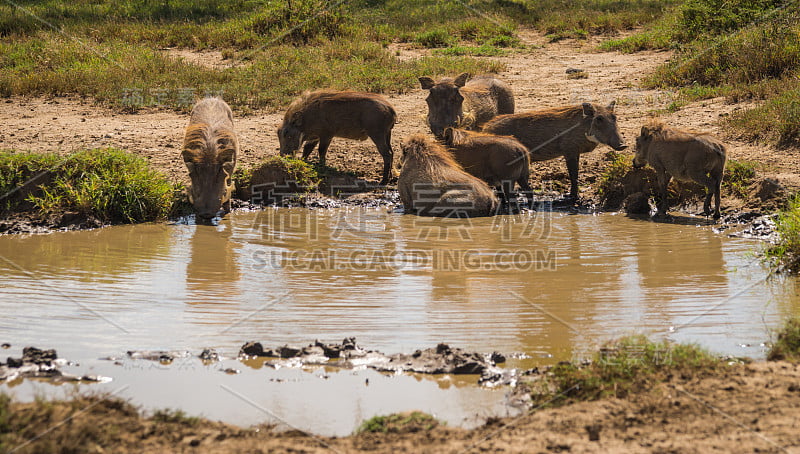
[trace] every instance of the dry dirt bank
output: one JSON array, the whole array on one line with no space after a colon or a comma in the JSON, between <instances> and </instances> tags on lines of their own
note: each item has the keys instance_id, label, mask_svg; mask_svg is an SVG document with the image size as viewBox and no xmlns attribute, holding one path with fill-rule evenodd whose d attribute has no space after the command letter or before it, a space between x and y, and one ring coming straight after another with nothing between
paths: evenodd
<instances>
[{"instance_id":1,"label":"dry dirt bank","mask_svg":"<svg viewBox=\"0 0 800 454\"><path fill-rule=\"evenodd\" d=\"M521 417L493 421L474 430L439 427L428 430L411 425L398 432L364 434L338 438L320 438L294 431L275 433L267 428L244 429L205 420L181 422L181 418L141 418L131 406L116 402L81 399L53 405L11 404L11 421L29 421L24 432L13 432L5 435L6 449L14 449L30 438L52 428L38 440L15 452L67 452L46 450L47 446L75 450L70 452L246 452L342 453L357 452L390 453L404 452L456 453L479 452L540 453L552 452L595 453L693 453L697 452L742 453L800 453L800 365L782 362L730 366L728 370L701 378L675 376L646 393L633 395L626 398L577 403L560 408L539 410ZM67 424L58 424L70 415L75 415Z\"/></svg>"}]
</instances>

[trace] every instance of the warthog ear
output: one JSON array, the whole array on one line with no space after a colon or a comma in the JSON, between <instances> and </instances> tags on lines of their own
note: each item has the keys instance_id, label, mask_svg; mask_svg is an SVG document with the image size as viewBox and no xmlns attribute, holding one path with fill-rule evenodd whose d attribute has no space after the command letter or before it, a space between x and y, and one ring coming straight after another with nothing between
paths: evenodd
<instances>
[{"instance_id":1,"label":"warthog ear","mask_svg":"<svg viewBox=\"0 0 800 454\"><path fill-rule=\"evenodd\" d=\"M585 102L586 103L582 103L583 112L583 116L586 117L594 116L595 114L595 109L593 105L591 103Z\"/></svg>"},{"instance_id":2,"label":"warthog ear","mask_svg":"<svg viewBox=\"0 0 800 454\"><path fill-rule=\"evenodd\" d=\"M607 108L612 112L613 112L616 104L616 100L612 100L610 104L609 104Z\"/></svg>"},{"instance_id":3,"label":"warthog ear","mask_svg":"<svg viewBox=\"0 0 800 454\"><path fill-rule=\"evenodd\" d=\"M454 85L458 87L463 87L466 83L469 77L469 73L461 73L456 77L454 81Z\"/></svg>"},{"instance_id":4,"label":"warthog ear","mask_svg":"<svg viewBox=\"0 0 800 454\"><path fill-rule=\"evenodd\" d=\"M421 77L418 78L418 79L421 85L421 88L424 89L428 90L432 88L435 84L435 82L432 78L425 76Z\"/></svg>"},{"instance_id":5,"label":"warthog ear","mask_svg":"<svg viewBox=\"0 0 800 454\"><path fill-rule=\"evenodd\" d=\"M644 138L645 138L649 137L650 133L650 131L648 127L646 126L642 126L640 133L640 136Z\"/></svg>"}]
</instances>

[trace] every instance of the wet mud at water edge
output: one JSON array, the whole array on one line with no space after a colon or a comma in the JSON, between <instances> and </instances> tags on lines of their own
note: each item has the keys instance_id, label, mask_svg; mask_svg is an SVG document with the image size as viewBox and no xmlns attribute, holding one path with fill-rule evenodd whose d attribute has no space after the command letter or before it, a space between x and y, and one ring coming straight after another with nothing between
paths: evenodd
<instances>
[{"instance_id":1,"label":"wet mud at water edge","mask_svg":"<svg viewBox=\"0 0 800 454\"><path fill-rule=\"evenodd\" d=\"M401 215L381 207L328 209L273 208L247 213L233 213L216 225L136 225L42 235L1 237L0 341L13 344L9 357L27 345L56 349L68 362L63 373L113 378L111 382L80 385L80 389L108 391L149 408L179 408L189 413L242 425L272 421L326 435L345 435L370 416L410 410L427 411L455 426L480 424L487 416L515 414L508 387L479 388L477 375L392 375L369 369L345 369L316 365L269 365L261 358L240 360L235 357L244 343L257 340L265 346L306 346L315 340L333 344L354 336L360 345L389 354L409 354L444 343L467 351L503 354L508 359L501 367L524 369L587 355L606 339L636 332L680 342L696 342L718 354L761 358L771 330L787 315L798 311L797 283L793 278L771 277L755 254L763 243L716 234L701 218L682 218L672 223L659 223L611 214L594 215L541 212L477 219L435 219ZM57 386L20 379L0 384L0 390L25 398L70 392L74 385ZM128 350L188 350L194 355L163 362L128 357ZM195 356L207 347L217 350L222 361L203 362Z\"/></svg>"}]
</instances>

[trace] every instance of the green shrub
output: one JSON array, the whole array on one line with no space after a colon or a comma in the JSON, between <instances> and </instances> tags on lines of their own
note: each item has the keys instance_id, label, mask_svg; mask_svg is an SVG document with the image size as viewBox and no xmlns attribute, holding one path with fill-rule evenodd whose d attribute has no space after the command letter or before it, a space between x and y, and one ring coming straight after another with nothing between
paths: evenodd
<instances>
[{"instance_id":1,"label":"green shrub","mask_svg":"<svg viewBox=\"0 0 800 454\"><path fill-rule=\"evenodd\" d=\"M7 211L31 209L45 215L66 211L75 211L84 215L96 217L105 222L118 223L144 222L166 218L170 212L175 195L180 188L167 180L165 176L151 169L145 159L114 148L106 148L79 152L66 158L51 154L26 154L6 152L0 153L0 189L4 194L15 191L3 199L2 210ZM23 188L24 198L16 197L20 192L18 188L38 174L37 179Z\"/></svg>"},{"instance_id":2,"label":"green shrub","mask_svg":"<svg viewBox=\"0 0 800 454\"><path fill-rule=\"evenodd\" d=\"M723 177L723 186L729 190L735 196L742 199L747 197L756 176L756 162L740 161L728 159L726 164L725 173Z\"/></svg>"},{"instance_id":3,"label":"green shrub","mask_svg":"<svg viewBox=\"0 0 800 454\"><path fill-rule=\"evenodd\" d=\"M795 80L793 84L797 87L788 90L767 100L764 104L751 109L733 113L728 119L728 123L739 131L746 137L752 140L765 139L776 143L782 146L800 146L800 81Z\"/></svg>"},{"instance_id":4,"label":"green shrub","mask_svg":"<svg viewBox=\"0 0 800 454\"><path fill-rule=\"evenodd\" d=\"M796 196L790 199L785 209L779 213L776 223L776 229L779 235L780 239L779 243L767 249L766 254L768 258L773 260L784 269L793 272L797 272L800 268L800 197Z\"/></svg>"}]
</instances>

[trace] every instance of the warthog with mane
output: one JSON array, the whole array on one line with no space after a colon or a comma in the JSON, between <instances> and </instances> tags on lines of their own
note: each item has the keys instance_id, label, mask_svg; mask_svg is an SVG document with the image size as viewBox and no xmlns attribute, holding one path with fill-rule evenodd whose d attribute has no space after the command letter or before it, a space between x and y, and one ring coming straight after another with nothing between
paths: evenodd
<instances>
[{"instance_id":1,"label":"warthog with mane","mask_svg":"<svg viewBox=\"0 0 800 454\"><path fill-rule=\"evenodd\" d=\"M222 208L226 213L230 211L230 201L233 188L232 178L239 148L237 136L233 128L233 115L229 105L219 98L204 98L193 107L182 150L182 157L188 169L191 181L189 192L190 200L199 216L208 219L213 218Z\"/></svg>"},{"instance_id":2,"label":"warthog with mane","mask_svg":"<svg viewBox=\"0 0 800 454\"><path fill-rule=\"evenodd\" d=\"M324 165L327 151L332 139L336 137L358 140L365 140L369 138L374 142L383 159L383 170L380 185L387 184L391 175L393 156L391 144L391 131L396 122L396 114L394 108L380 95L363 92L326 90L304 93L290 105L284 117L283 123L278 130L281 155L294 155L304 142L302 158L306 159L318 144L319 162Z\"/></svg>"},{"instance_id":3,"label":"warthog with mane","mask_svg":"<svg viewBox=\"0 0 800 454\"><path fill-rule=\"evenodd\" d=\"M695 182L706 187L707 192L704 204L704 215L711 214L710 206L712 195L715 199L714 219L720 218L720 193L726 158L726 148L721 142L707 133L686 131L668 127L662 123L654 122L642 127L640 134L636 141L636 151L633 163L634 167L641 168L648 163L656 172L659 186L660 198L658 205L658 215L665 215L667 211L667 188L671 178L686 182Z\"/></svg>"},{"instance_id":4,"label":"warthog with mane","mask_svg":"<svg viewBox=\"0 0 800 454\"><path fill-rule=\"evenodd\" d=\"M487 216L495 214L498 204L498 200L492 189L483 181L465 172L442 145L421 134L417 134L408 138L402 145L402 168L398 182L399 195L406 213L414 213L425 216L457 217L478 216Z\"/></svg>"},{"instance_id":5,"label":"warthog with mane","mask_svg":"<svg viewBox=\"0 0 800 454\"><path fill-rule=\"evenodd\" d=\"M531 161L543 161L553 159L561 156L565 158L571 184L570 195L572 199L578 199L578 183L579 155L593 151L599 144L605 144L616 150L622 150L626 148L618 130L614 110L615 102L611 102L607 107L585 102L581 105L553 108L499 116L485 125L483 131L492 134L514 136L529 149Z\"/></svg>"},{"instance_id":6,"label":"warthog with mane","mask_svg":"<svg viewBox=\"0 0 800 454\"><path fill-rule=\"evenodd\" d=\"M502 136L451 128L446 128L444 132L444 142L450 149L455 159L467 172L494 187L503 195L503 201L507 202L513 191L515 181L528 198L529 205L533 203L532 190L529 183L529 158L527 148L512 136Z\"/></svg>"},{"instance_id":7,"label":"warthog with mane","mask_svg":"<svg viewBox=\"0 0 800 454\"><path fill-rule=\"evenodd\" d=\"M480 76L467 81L469 74L463 73L455 78L445 78L435 81L429 77L420 77L419 80L422 88L429 91L426 101L428 108L427 121L432 132L437 138L441 138L446 127L458 127L470 129L479 129L488 121L498 115L514 113L515 105L512 90L506 83L490 75Z\"/></svg>"}]
</instances>

